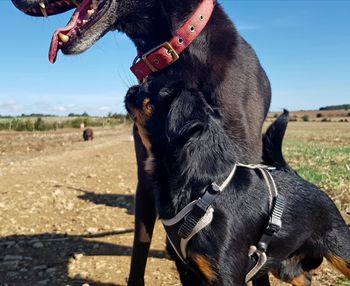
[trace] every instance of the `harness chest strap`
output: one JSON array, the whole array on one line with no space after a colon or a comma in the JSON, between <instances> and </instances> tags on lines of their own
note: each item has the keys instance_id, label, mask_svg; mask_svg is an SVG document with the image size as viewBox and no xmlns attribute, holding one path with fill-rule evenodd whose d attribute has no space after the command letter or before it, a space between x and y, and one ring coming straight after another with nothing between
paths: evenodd
<instances>
[{"instance_id":1,"label":"harness chest strap","mask_svg":"<svg viewBox=\"0 0 350 286\"><path fill-rule=\"evenodd\" d=\"M193 209L193 207L197 204L198 200L195 200L188 205L180 212L173 218L169 220L162 220L162 223L166 231L167 236L169 241L177 255L181 260L185 264L187 264L187 245L190 240L193 236L199 232L208 225L210 224L213 218L213 213L214 211L212 207L208 208L208 209L201 219L200 218L193 228L190 231L189 235L186 237L182 237L179 235L179 231L184 224L189 214Z\"/></svg>"},{"instance_id":2,"label":"harness chest strap","mask_svg":"<svg viewBox=\"0 0 350 286\"><path fill-rule=\"evenodd\" d=\"M272 170L276 168L260 165L253 165L235 164L225 181L219 186L214 183L208 187L202 197L190 203L173 218L168 220L161 220L165 229L170 243L180 259L186 264L187 262L187 245L190 239L201 230L212 222L214 209L212 205L216 198L227 186L233 178L238 167L243 167L258 170L262 175L268 187L269 193L269 208L271 213L269 221L262 237L256 246L252 246L248 255L257 262L255 265L248 273L246 277L246 281L251 280L254 276L263 266L266 262L267 258L266 253L267 248L273 236L281 227L281 217L283 213L284 203L283 197L279 196L274 180L268 170Z\"/></svg>"},{"instance_id":3,"label":"harness chest strap","mask_svg":"<svg viewBox=\"0 0 350 286\"><path fill-rule=\"evenodd\" d=\"M166 231L168 239L176 253L183 263L187 264L187 245L191 238L208 225L210 224L213 218L213 214L214 210L211 206L218 194L218 191L208 191L208 188L204 195L200 198L194 201L189 204L177 214L174 218L167 220L161 220Z\"/></svg>"}]
</instances>

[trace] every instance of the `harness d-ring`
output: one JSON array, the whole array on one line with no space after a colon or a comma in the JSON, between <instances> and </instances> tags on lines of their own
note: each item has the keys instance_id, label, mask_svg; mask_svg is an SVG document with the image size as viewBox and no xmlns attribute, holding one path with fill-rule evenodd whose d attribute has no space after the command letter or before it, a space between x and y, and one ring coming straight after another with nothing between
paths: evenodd
<instances>
[{"instance_id":1,"label":"harness d-ring","mask_svg":"<svg viewBox=\"0 0 350 286\"><path fill-rule=\"evenodd\" d=\"M247 273L245 282L247 283L248 282L253 278L266 262L267 261L267 257L266 252L261 252L263 251L258 250L256 246L251 246L249 252L248 256L252 258L254 254L257 258L257 262L255 266Z\"/></svg>"}]
</instances>

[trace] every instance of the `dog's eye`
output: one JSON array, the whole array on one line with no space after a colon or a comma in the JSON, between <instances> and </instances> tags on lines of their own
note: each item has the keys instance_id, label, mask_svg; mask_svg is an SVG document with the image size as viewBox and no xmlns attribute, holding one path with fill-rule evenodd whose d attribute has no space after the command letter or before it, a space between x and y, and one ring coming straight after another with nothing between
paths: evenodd
<instances>
[{"instance_id":1,"label":"dog's eye","mask_svg":"<svg viewBox=\"0 0 350 286\"><path fill-rule=\"evenodd\" d=\"M154 111L154 107L149 98L145 98L147 99L144 99L143 104L144 111L148 113L150 116L153 111Z\"/></svg>"}]
</instances>

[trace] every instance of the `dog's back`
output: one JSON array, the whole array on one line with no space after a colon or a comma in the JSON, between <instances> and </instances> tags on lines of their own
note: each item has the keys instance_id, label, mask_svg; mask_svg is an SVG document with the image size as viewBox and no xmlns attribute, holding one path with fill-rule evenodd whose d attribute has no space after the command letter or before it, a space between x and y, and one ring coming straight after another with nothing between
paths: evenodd
<instances>
[{"instance_id":1,"label":"dog's back","mask_svg":"<svg viewBox=\"0 0 350 286\"><path fill-rule=\"evenodd\" d=\"M340 271L347 277L350 278L350 232L333 202L329 199L327 195L319 190L313 185L301 178L287 163L283 156L282 145L289 119L288 111L285 110L269 127L263 137L263 155L264 163L276 167L280 171L276 171L274 176L280 188L280 190L288 199L287 205L292 207L286 211L286 216L294 217L290 214L297 211L302 216L294 223L300 231L298 234L307 231L314 237L306 239L317 243L317 247L310 243L309 249L302 250L298 250L299 263L293 257L284 261L274 273L279 278L294 285L301 285L292 283L297 281L303 281L304 285L311 285L311 275L307 272L316 268L321 264L323 256Z\"/></svg>"}]
</instances>

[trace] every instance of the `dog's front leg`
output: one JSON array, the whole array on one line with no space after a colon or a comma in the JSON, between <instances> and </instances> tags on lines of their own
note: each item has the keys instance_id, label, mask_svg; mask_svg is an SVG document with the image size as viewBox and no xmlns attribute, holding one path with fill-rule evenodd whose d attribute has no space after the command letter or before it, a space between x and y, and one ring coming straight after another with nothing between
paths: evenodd
<instances>
[{"instance_id":1,"label":"dog's front leg","mask_svg":"<svg viewBox=\"0 0 350 286\"><path fill-rule=\"evenodd\" d=\"M254 285L252 286L269 286L271 285L269 279L269 275L267 274L264 275L258 278L253 280L252 284Z\"/></svg>"},{"instance_id":2,"label":"dog's front leg","mask_svg":"<svg viewBox=\"0 0 350 286\"><path fill-rule=\"evenodd\" d=\"M144 162L147 157L147 153L142 143L142 142L135 126L132 134L134 134L135 148L138 170L138 183L136 192L135 211L135 222L134 239L130 271L128 283L128 286L144 286L144 276L146 264L154 226L156 218L155 201L152 189L152 183L148 175L144 169Z\"/></svg>"}]
</instances>

